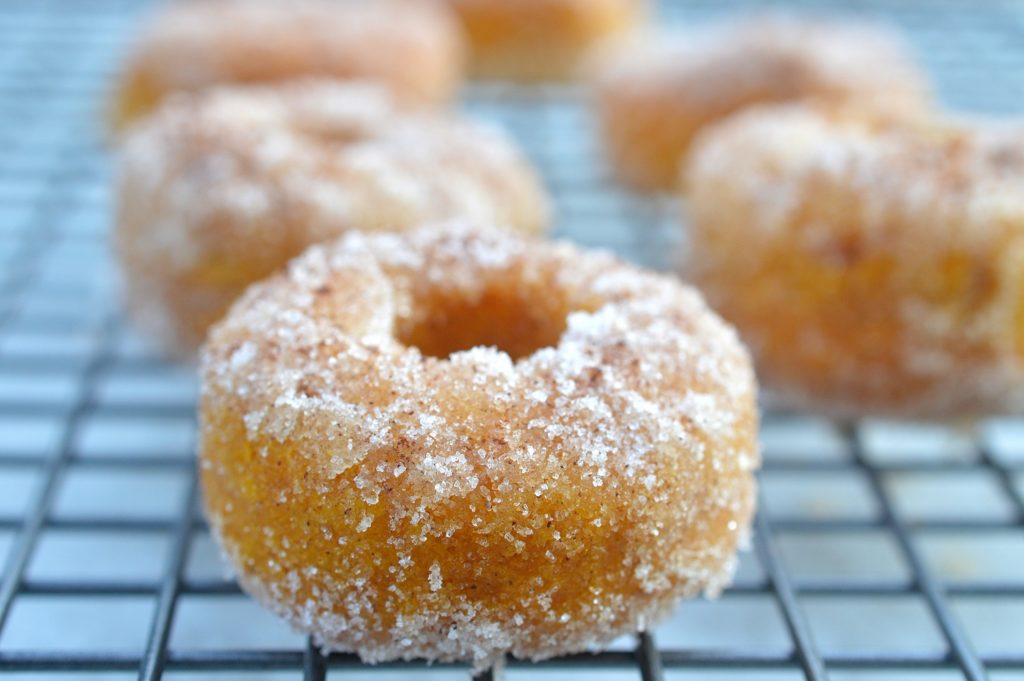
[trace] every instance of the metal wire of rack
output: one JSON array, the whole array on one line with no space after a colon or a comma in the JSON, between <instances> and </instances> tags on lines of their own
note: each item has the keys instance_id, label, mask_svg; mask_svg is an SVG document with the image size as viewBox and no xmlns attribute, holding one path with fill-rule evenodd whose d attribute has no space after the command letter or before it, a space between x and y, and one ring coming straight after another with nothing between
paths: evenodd
<instances>
[{"instance_id":1,"label":"metal wire of rack","mask_svg":"<svg viewBox=\"0 0 1024 681\"><path fill-rule=\"evenodd\" d=\"M121 0L0 4L0 559L0 675L33 678L335 678L467 677L464 666L396 663L368 669L352 655L325 655L252 609L233 581L221 574L199 513L192 455L194 385L189 369L166 364L147 352L120 320L106 237L109 219L108 164L98 129L105 91L144 2ZM994 420L971 429L874 422L838 425L802 414L768 413L762 428L766 459L754 550L745 556L736 583L719 601L684 604L670 622L600 653L570 656L537 664L508 660L507 678L661 678L1024 679L1024 421ZM674 202L633 198L607 182L579 91L559 88L510 91L481 85L467 94L467 109L508 126L540 166L559 204L558 235L611 249L648 266L667 268L680 231ZM941 96L948 104L993 113L1012 113L1024 99L1024 6L1011 2L876 0L845 7L901 24L936 76ZM665 0L660 11L669 22L698 20L753 3Z\"/></svg>"}]
</instances>

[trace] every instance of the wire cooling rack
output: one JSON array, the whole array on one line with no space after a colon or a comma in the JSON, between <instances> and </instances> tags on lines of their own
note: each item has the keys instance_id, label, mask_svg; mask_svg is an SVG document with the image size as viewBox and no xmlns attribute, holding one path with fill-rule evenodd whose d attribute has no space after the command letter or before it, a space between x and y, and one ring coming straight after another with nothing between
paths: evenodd
<instances>
[{"instance_id":1,"label":"wire cooling rack","mask_svg":"<svg viewBox=\"0 0 1024 681\"><path fill-rule=\"evenodd\" d=\"M469 678L466 667L409 663L364 667L351 655L324 656L252 603L225 576L199 514L192 456L195 384L189 368L164 364L135 339L120 320L107 238L109 224L108 165L99 124L106 91L145 3L116 0L6 2L0 3L0 560L0 674L7 678L87 678L342 679ZM506 678L684 679L1024 679L1024 421L993 421L968 429L875 422L840 426L802 414L768 413L762 429L766 460L754 550L744 555L736 584L716 602L690 602L650 634L618 641L607 651L532 664L509 660ZM560 234L654 267L667 268L680 234L675 203L634 199L607 182L579 91L556 88L511 91L479 85L466 96L469 110L508 126L537 161L558 201ZM988 113L1018 113L1024 101L1024 6L1008 2L862 0L844 9L889 19L904 29L935 76L946 104ZM740 2L663 2L663 19L685 24L738 8Z\"/></svg>"}]
</instances>

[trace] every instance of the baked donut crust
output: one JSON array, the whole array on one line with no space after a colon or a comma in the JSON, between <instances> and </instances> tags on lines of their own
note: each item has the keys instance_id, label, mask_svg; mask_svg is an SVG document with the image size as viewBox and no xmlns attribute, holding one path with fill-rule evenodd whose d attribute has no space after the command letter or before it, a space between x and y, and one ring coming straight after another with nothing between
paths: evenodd
<instances>
[{"instance_id":1,"label":"baked donut crust","mask_svg":"<svg viewBox=\"0 0 1024 681\"><path fill-rule=\"evenodd\" d=\"M593 55L630 36L646 17L647 0L480 0L446 0L462 23L469 46L469 70L473 76L524 82L567 80L580 75Z\"/></svg>"},{"instance_id":2,"label":"baked donut crust","mask_svg":"<svg viewBox=\"0 0 1024 681\"><path fill-rule=\"evenodd\" d=\"M605 255L498 232L436 225L405 234L349 234L335 244L314 246L276 277L252 287L213 330L201 356L200 459L209 526L248 593L330 650L354 651L369 663L395 659L470 660L479 670L507 653L534 660L583 649L652 625L682 597L721 590L732 574L735 550L748 534L754 501L754 469L758 466L756 390L749 360L733 331L708 310L697 293L673 279L643 271Z\"/></svg>"},{"instance_id":3,"label":"baked donut crust","mask_svg":"<svg viewBox=\"0 0 1024 681\"><path fill-rule=\"evenodd\" d=\"M681 163L695 135L704 127L751 105L813 99L828 102L848 102L887 108L916 108L928 100L928 81L896 37L878 26L849 23L838 24L775 16L764 16L687 34L667 35L644 46L609 55L595 71L595 104L597 118L613 173L624 184L644 192L677 189Z\"/></svg>"},{"instance_id":4,"label":"baked donut crust","mask_svg":"<svg viewBox=\"0 0 1024 681\"><path fill-rule=\"evenodd\" d=\"M791 403L850 417L868 414L903 417L943 418L1022 410L1024 400L1024 143L1018 130L916 117L869 116L843 108L793 106L749 111L706 132L696 143L687 172L692 244L686 271L722 315L737 325L756 358L761 379Z\"/></svg>"},{"instance_id":5,"label":"baked donut crust","mask_svg":"<svg viewBox=\"0 0 1024 681\"><path fill-rule=\"evenodd\" d=\"M451 13L435 3L412 0L374 0L370 2L337 2L330 0L216 0L180 0L170 4L152 19L130 56L116 93L110 123L116 132L156 108L167 95L180 91L193 92L223 84L266 84L293 79L314 77L379 81L392 89L396 99L409 104L440 104L452 100L462 80L463 43L461 33Z\"/></svg>"},{"instance_id":6,"label":"baked donut crust","mask_svg":"<svg viewBox=\"0 0 1024 681\"><path fill-rule=\"evenodd\" d=\"M496 130L445 115L402 112L380 86L306 80L270 88L217 88L198 95L180 95L126 136L120 153L117 205L116 246L125 275L128 306L140 327L169 351L187 354L199 345L208 327L248 285L270 274L310 244L334 238L348 230L402 230L426 220L464 217L506 229L537 233L547 227L548 198L534 172L508 138Z\"/></svg>"}]
</instances>

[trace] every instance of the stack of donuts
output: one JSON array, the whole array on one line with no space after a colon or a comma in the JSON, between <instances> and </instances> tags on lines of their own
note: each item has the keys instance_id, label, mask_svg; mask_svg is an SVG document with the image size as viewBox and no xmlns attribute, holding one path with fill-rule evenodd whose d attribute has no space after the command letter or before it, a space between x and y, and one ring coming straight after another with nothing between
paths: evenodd
<instances>
[{"instance_id":1,"label":"stack of donuts","mask_svg":"<svg viewBox=\"0 0 1024 681\"><path fill-rule=\"evenodd\" d=\"M508 654L535 660L599 647L620 635L647 629L683 599L724 589L749 538L759 460L756 367L769 388L786 399L854 418L866 413L934 417L1019 409L1024 331L1017 258L1024 256L1024 148L1013 131L951 121L934 111L926 78L896 38L877 27L766 17L685 35L644 35L648 4L640 0L297 0L180 0L156 15L141 35L116 91L109 128L118 156L116 240L129 316L167 354L198 362L201 379L199 460L210 529L247 592L329 650L353 651L369 662L417 658L492 666ZM653 273L604 254L541 238L553 218L541 176L505 132L458 114L452 107L466 73L514 85L581 79L588 87L615 177L633 192L677 191L685 197L690 235L684 273L709 299L671 273Z\"/></svg>"}]
</instances>

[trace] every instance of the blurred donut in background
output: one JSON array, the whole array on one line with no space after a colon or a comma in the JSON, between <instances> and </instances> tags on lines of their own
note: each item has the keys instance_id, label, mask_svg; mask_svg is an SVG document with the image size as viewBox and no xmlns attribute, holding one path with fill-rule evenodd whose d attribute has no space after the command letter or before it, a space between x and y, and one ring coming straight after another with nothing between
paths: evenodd
<instances>
[{"instance_id":1,"label":"blurred donut in background","mask_svg":"<svg viewBox=\"0 0 1024 681\"><path fill-rule=\"evenodd\" d=\"M530 82L570 79L578 75L590 57L600 50L623 39L641 24L646 15L647 0L442 0L454 9L465 30L470 50L469 67L472 75L483 78Z\"/></svg>"},{"instance_id":2,"label":"blurred donut in background","mask_svg":"<svg viewBox=\"0 0 1024 681\"><path fill-rule=\"evenodd\" d=\"M847 417L866 415L938 418L1020 411L1024 406L1024 133L981 123L956 123L933 116L867 116L862 110L802 105L751 109L701 134L691 154L685 176L692 235L685 273L702 288L714 308L737 327L752 350L762 382L792 404Z\"/></svg>"},{"instance_id":3,"label":"blurred donut in background","mask_svg":"<svg viewBox=\"0 0 1024 681\"><path fill-rule=\"evenodd\" d=\"M449 115L402 112L382 86L320 81L298 81L276 87L216 88L202 94L179 94L125 135L120 155L116 200L116 246L125 276L129 309L144 331L171 352L188 354L201 342L207 328L249 284L272 273L305 247L352 230L401 230L424 221L463 218L514 231L536 233L546 229L549 216L547 195L532 168L505 134Z\"/></svg>"},{"instance_id":4,"label":"blurred donut in background","mask_svg":"<svg viewBox=\"0 0 1024 681\"><path fill-rule=\"evenodd\" d=\"M917 107L928 100L928 81L896 36L878 26L848 22L832 22L763 15L700 31L660 36L647 44L607 56L595 70L595 110L614 175L627 186L644 191L670 190L678 185L680 163L696 133L702 128L750 105L810 99L896 108Z\"/></svg>"},{"instance_id":5,"label":"blurred donut in background","mask_svg":"<svg viewBox=\"0 0 1024 681\"><path fill-rule=\"evenodd\" d=\"M398 100L412 104L441 104L454 98L462 79L463 46L460 31L449 11L435 3L406 0L374 0L370 2L346 2L327 0L216 0L185 0L170 4L152 19L134 48L116 92L111 123L115 131L156 107L167 94L176 91L198 91L213 85L231 83L267 83L311 76L380 81L390 87Z\"/></svg>"}]
</instances>

